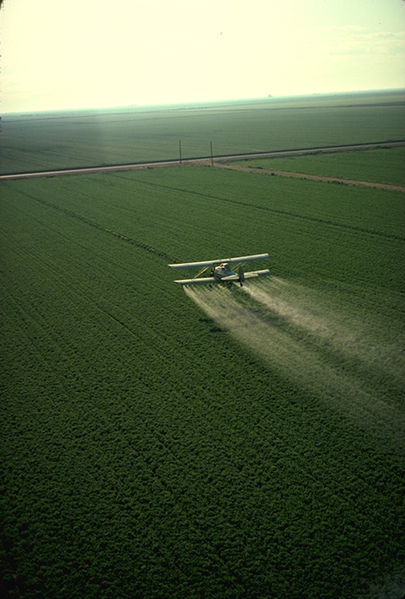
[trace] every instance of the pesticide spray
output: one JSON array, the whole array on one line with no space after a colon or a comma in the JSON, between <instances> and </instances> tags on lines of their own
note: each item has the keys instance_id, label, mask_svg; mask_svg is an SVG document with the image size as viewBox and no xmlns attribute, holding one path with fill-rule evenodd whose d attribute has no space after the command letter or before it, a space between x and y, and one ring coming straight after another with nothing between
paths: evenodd
<instances>
[{"instance_id":1,"label":"pesticide spray","mask_svg":"<svg viewBox=\"0 0 405 599\"><path fill-rule=\"evenodd\" d=\"M351 357L363 363L363 367L371 370L380 369L403 384L405 372L403 350L405 338L399 334L394 339L391 332L387 331L385 323L378 319L372 318L365 322L364 315L354 314L353 305L348 303L338 306L331 294L322 293L299 284L278 279L267 281L262 284L246 287L246 293L274 313L285 319L291 326L301 330L331 349Z\"/></svg>"},{"instance_id":2,"label":"pesticide spray","mask_svg":"<svg viewBox=\"0 0 405 599\"><path fill-rule=\"evenodd\" d=\"M291 380L316 393L333 408L341 410L348 416L382 437L388 433L400 443L404 441L404 417L399 407L391 400L397 388L399 394L405 382L405 364L401 349L404 341L398 338L394 342L385 334L383 325L369 325L355 314L349 305L336 305L333 301L333 294L329 297L305 286L275 277L265 280L249 282L242 288L234 286L231 290L218 284L212 288L201 286L184 286L186 294L221 328L262 358L265 362Z\"/></svg>"}]
</instances>

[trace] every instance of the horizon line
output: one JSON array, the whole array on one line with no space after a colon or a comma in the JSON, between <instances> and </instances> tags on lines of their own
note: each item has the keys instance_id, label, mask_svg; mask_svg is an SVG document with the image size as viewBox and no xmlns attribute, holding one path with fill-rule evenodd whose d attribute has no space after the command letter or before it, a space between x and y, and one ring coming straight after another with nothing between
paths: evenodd
<instances>
[{"instance_id":1,"label":"horizon line","mask_svg":"<svg viewBox=\"0 0 405 599\"><path fill-rule=\"evenodd\" d=\"M328 96L350 95L391 92L405 92L405 87L393 88L386 88L321 92L296 93L286 94L269 94L265 96L229 98L206 100L181 101L173 102L118 104L113 104L106 106L86 106L66 108L53 108L14 110L5 111L0 114L4 115L24 115L46 113L67 112L94 111L118 109L130 109L151 108L183 106L205 106L219 104L238 102L250 102L261 101L284 100L290 98L316 98Z\"/></svg>"}]
</instances>

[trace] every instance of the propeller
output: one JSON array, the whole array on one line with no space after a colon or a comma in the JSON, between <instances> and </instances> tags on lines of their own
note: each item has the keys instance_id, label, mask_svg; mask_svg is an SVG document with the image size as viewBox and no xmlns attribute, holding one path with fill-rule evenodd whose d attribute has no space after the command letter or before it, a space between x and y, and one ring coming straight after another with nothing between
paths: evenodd
<instances>
[{"instance_id":1,"label":"propeller","mask_svg":"<svg viewBox=\"0 0 405 599\"><path fill-rule=\"evenodd\" d=\"M241 287L243 286L243 282L245 279L245 277L243 267L241 264L238 268L238 273L240 285Z\"/></svg>"}]
</instances>

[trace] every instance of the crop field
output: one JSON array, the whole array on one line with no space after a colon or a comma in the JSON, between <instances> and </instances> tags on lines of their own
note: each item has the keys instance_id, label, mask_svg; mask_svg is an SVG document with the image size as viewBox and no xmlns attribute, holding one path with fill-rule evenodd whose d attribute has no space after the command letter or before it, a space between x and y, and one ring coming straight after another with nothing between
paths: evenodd
<instances>
[{"instance_id":1,"label":"crop field","mask_svg":"<svg viewBox=\"0 0 405 599\"><path fill-rule=\"evenodd\" d=\"M201 106L182 106L147 108L138 107L101 111L46 113L17 115L9 114L2 117L0 141L0 173L8 173L85 166L137 162L180 158L179 140L183 157L210 156L210 141L215 155L239 153L405 139L405 95L403 91L392 92L364 93L322 97L304 97L293 99L271 99L258 101L226 103Z\"/></svg>"},{"instance_id":2,"label":"crop field","mask_svg":"<svg viewBox=\"0 0 405 599\"><path fill-rule=\"evenodd\" d=\"M179 167L122 173L3 182L1 198L2 388L1 416L3 593L16 598L285 598L400 598L405 591L404 550L404 339L404 200L400 192L342 186L205 167ZM181 288L167 263L264 252L270 251L272 277L239 288Z\"/></svg>"},{"instance_id":3,"label":"crop field","mask_svg":"<svg viewBox=\"0 0 405 599\"><path fill-rule=\"evenodd\" d=\"M240 161L239 164L246 167L281 170L348 179L405 186L405 148L400 148L390 148L343 152L281 158L246 160Z\"/></svg>"}]
</instances>

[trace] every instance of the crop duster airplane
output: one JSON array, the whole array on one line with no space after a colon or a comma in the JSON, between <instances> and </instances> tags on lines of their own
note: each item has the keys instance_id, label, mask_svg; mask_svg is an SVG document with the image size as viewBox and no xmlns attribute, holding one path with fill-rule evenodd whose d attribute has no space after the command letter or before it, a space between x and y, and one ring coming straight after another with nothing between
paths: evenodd
<instances>
[{"instance_id":1,"label":"crop duster airplane","mask_svg":"<svg viewBox=\"0 0 405 599\"><path fill-rule=\"evenodd\" d=\"M241 263L257 260L268 259L270 255L267 253L261 254L206 261L172 264L168 265L175 270L199 268L201 269L194 278L175 280L174 282L182 285L201 284L225 283L231 286L233 281L239 282L242 287L244 279L254 278L256 277L270 275L269 269L258 270L245 272ZM230 264L240 264L236 273L231 268ZM210 270L210 277L201 277L209 268Z\"/></svg>"}]
</instances>

